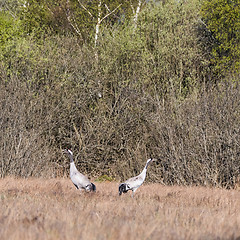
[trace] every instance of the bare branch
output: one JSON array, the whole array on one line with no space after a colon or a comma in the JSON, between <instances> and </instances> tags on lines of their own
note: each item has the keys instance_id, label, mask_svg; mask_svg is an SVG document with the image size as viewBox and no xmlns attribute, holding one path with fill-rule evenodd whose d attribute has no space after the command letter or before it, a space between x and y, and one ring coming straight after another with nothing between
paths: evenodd
<instances>
[{"instance_id":1,"label":"bare branch","mask_svg":"<svg viewBox=\"0 0 240 240\"><path fill-rule=\"evenodd\" d=\"M84 10L87 11L88 15L89 14L93 19L94 17L90 11L79 1L81 0L78 0L79 3Z\"/></svg>"},{"instance_id":2,"label":"bare branch","mask_svg":"<svg viewBox=\"0 0 240 240\"><path fill-rule=\"evenodd\" d=\"M130 5L132 9L133 14L135 14L135 10L133 6L132 1L130 1Z\"/></svg>"},{"instance_id":3,"label":"bare branch","mask_svg":"<svg viewBox=\"0 0 240 240\"><path fill-rule=\"evenodd\" d=\"M122 4L119 5L119 6L115 8L112 12L110 12L106 15L100 20L100 23L106 18L110 15L114 13Z\"/></svg>"},{"instance_id":4,"label":"bare branch","mask_svg":"<svg viewBox=\"0 0 240 240\"><path fill-rule=\"evenodd\" d=\"M105 8L106 8L108 12L112 12L111 11L107 5L108 4L105 4ZM113 15L118 18L120 18L115 14Z\"/></svg>"},{"instance_id":5,"label":"bare branch","mask_svg":"<svg viewBox=\"0 0 240 240\"><path fill-rule=\"evenodd\" d=\"M106 8L108 12L112 12L111 11L107 5L108 4L105 4L105 8Z\"/></svg>"},{"instance_id":6,"label":"bare branch","mask_svg":"<svg viewBox=\"0 0 240 240\"><path fill-rule=\"evenodd\" d=\"M66 1L67 5L67 14L66 12L67 19L69 23L77 34L82 38L80 39L83 39L82 36L81 32L77 25L75 20L74 17L71 17L71 13L69 5L69 0Z\"/></svg>"}]
</instances>

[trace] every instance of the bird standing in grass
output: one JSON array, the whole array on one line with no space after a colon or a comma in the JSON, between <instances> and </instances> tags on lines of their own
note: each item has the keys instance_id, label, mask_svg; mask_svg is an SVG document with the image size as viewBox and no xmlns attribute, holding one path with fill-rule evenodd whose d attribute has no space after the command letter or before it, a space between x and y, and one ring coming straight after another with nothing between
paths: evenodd
<instances>
[{"instance_id":1,"label":"bird standing in grass","mask_svg":"<svg viewBox=\"0 0 240 240\"><path fill-rule=\"evenodd\" d=\"M62 152L68 155L70 159L70 177L73 183L76 187L76 188L80 190L84 189L85 191L89 192L93 191L94 193L96 190L96 186L92 183L91 183L87 177L79 172L76 167L73 158L73 154L71 150L67 149L66 149Z\"/></svg>"},{"instance_id":2,"label":"bird standing in grass","mask_svg":"<svg viewBox=\"0 0 240 240\"><path fill-rule=\"evenodd\" d=\"M121 195L123 193L127 193L128 190L132 190L132 197L134 197L134 194L137 189L142 185L146 177L147 169L148 165L152 162L157 160L155 159L149 158L151 159L148 159L144 168L142 172L137 176L131 178L127 180L119 185L119 195Z\"/></svg>"}]
</instances>

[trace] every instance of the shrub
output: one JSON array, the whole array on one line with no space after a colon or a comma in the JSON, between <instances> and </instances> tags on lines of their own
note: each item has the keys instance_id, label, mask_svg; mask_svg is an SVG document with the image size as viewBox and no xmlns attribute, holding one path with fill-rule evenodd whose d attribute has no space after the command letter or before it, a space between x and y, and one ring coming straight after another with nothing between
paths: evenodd
<instances>
[{"instance_id":1,"label":"shrub","mask_svg":"<svg viewBox=\"0 0 240 240\"><path fill-rule=\"evenodd\" d=\"M212 1L204 0L202 6L201 13L204 21L208 30L211 32L211 36L215 39L214 45L212 49L212 61L214 65L217 72L223 74L229 71L239 72L240 66L240 33L239 35L240 27L240 4L239 0L228 1L226 0L216 0Z\"/></svg>"},{"instance_id":2,"label":"shrub","mask_svg":"<svg viewBox=\"0 0 240 240\"><path fill-rule=\"evenodd\" d=\"M138 25L136 29L130 22L117 32L115 30L108 41L103 40L102 45L102 53L101 58L104 63L105 70L112 82L116 82L118 78L118 84L131 85L149 93L165 96L171 92L180 97L184 97L197 87L201 88L201 84L206 78L208 70L208 54L203 51L203 47L199 39L199 26L201 23L199 20L199 6L198 1L188 1L182 4L172 0L168 1L150 4L140 13ZM113 77L112 78L114 72L119 75Z\"/></svg>"},{"instance_id":3,"label":"shrub","mask_svg":"<svg viewBox=\"0 0 240 240\"><path fill-rule=\"evenodd\" d=\"M6 57L6 52L8 52L12 45L12 41L20 37L22 33L21 25L19 20L14 19L13 17L8 14L4 12L0 12L0 55L0 59L1 61L4 56Z\"/></svg>"}]
</instances>

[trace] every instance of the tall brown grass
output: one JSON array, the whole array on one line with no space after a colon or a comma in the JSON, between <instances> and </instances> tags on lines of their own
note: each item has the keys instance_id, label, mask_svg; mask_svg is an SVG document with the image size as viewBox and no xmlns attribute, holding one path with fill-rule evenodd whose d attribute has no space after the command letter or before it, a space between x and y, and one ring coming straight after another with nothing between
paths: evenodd
<instances>
[{"instance_id":1,"label":"tall brown grass","mask_svg":"<svg viewBox=\"0 0 240 240\"><path fill-rule=\"evenodd\" d=\"M16 179L8 177L0 180L0 235L2 240L37 239L92 239L180 239L240 239L240 192L236 190L228 190L213 188L196 187L164 186L157 184L145 184L137 190L134 200L129 194L118 197L118 182L112 182L97 183L97 192L92 194L82 193L76 190L69 179Z\"/></svg>"}]
</instances>

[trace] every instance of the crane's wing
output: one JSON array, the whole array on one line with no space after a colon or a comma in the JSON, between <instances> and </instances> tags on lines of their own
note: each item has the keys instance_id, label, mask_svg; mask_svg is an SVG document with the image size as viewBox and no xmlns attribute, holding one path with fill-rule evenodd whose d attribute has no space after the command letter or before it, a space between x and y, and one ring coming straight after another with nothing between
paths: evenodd
<instances>
[{"instance_id":1,"label":"crane's wing","mask_svg":"<svg viewBox=\"0 0 240 240\"><path fill-rule=\"evenodd\" d=\"M137 187L141 186L144 180L141 176L138 175L138 176L133 177L129 179L126 181L125 182L130 188Z\"/></svg>"},{"instance_id":2,"label":"crane's wing","mask_svg":"<svg viewBox=\"0 0 240 240\"><path fill-rule=\"evenodd\" d=\"M75 173L71 174L71 176L70 176L73 183L79 187L83 187L84 189L88 184L92 184L91 183L87 177L79 172L73 172Z\"/></svg>"}]
</instances>

